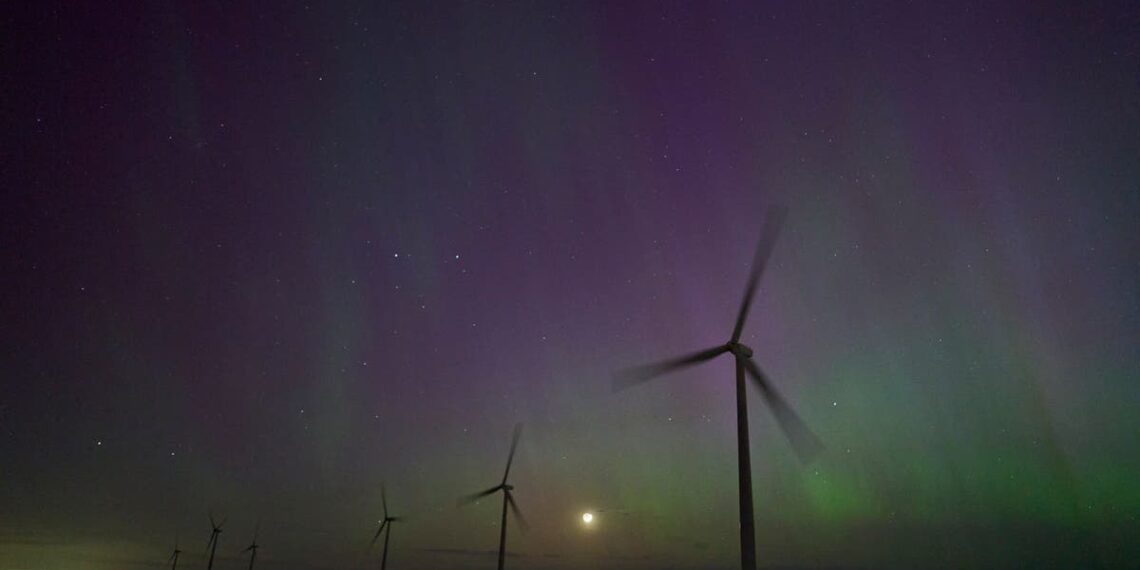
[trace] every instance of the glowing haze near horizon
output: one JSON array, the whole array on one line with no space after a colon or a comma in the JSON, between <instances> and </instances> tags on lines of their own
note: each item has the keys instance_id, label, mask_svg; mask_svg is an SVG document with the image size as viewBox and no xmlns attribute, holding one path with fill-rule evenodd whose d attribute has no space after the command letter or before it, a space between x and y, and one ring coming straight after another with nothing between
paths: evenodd
<instances>
[{"instance_id":1,"label":"glowing haze near horizon","mask_svg":"<svg viewBox=\"0 0 1140 570\"><path fill-rule=\"evenodd\" d=\"M612 396L611 370L723 342L729 335L765 207L784 202L790 211L743 338L828 449L815 464L800 467L755 391L749 392L759 560L764 567L1121 567L1138 559L1140 402L1140 197L1140 20L1136 6L788 4L366 3L333 6L41 5L12 8L5 35L2 362L0 417L0 568L157 568L179 539L184 567L202 564L210 511L227 516L219 567L235 567L259 520L259 565L292 568L364 567L384 481L394 512L413 517L394 526L391 568L493 567L500 504L493 499L457 511L455 498L498 483L514 422L526 423L512 478L532 530L508 532L511 568L732 568L738 562L734 396L728 358Z\"/></svg>"}]
</instances>

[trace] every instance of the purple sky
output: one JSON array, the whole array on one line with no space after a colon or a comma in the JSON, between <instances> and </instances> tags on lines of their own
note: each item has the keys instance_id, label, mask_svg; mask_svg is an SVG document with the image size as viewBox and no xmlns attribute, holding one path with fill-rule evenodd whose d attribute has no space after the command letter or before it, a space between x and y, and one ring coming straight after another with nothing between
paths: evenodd
<instances>
[{"instance_id":1,"label":"purple sky","mask_svg":"<svg viewBox=\"0 0 1140 570\"><path fill-rule=\"evenodd\" d=\"M0 284L0 569L158 567L179 539L188 566L202 563L210 510L230 517L218 551L233 568L259 520L260 564L284 568L365 567L383 480L395 509L414 518L395 527L389 563L395 568L493 567L500 512L494 501L456 510L455 498L497 483L515 422L526 423L513 477L531 532L510 534L511 568L732 568L738 560L734 394L729 360L611 395L612 370L722 342L728 338L764 213L778 202L790 210L743 339L827 448L818 462L801 467L755 391L750 394L758 556L762 567L1124 567L1138 559L1140 390L1140 10L1131 3L466 3L222 4L162 2L133 6L40 3L5 9ZM598 513L594 528L578 522L586 509Z\"/></svg>"}]
</instances>

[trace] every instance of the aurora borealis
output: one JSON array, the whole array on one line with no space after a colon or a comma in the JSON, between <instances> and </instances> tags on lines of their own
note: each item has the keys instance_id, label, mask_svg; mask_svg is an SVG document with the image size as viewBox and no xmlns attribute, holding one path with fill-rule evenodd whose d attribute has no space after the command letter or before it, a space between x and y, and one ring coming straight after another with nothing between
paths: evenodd
<instances>
[{"instance_id":1,"label":"aurora borealis","mask_svg":"<svg viewBox=\"0 0 1140 570\"><path fill-rule=\"evenodd\" d=\"M499 478L514 423L526 424L510 479L532 529L510 534L508 568L735 568L738 560L734 395L729 359L611 395L611 371L726 340L766 209L783 202L791 213L760 288L743 341L828 449L813 465L801 466L753 390L750 411L758 560L766 568L1129 568L1140 554L1140 154L1140 8L1126 3L876 3L630 2L227 4L156 2L135 6L41 3L5 8L4 61L0 435L0 570L158 568L179 540L182 567L201 567L211 511L227 517L216 568L236 568L258 522L258 568L373 568L366 546L379 516L381 481L394 510L410 517L392 532L390 568L493 568L500 512L494 500L457 510L456 499Z\"/></svg>"}]
</instances>

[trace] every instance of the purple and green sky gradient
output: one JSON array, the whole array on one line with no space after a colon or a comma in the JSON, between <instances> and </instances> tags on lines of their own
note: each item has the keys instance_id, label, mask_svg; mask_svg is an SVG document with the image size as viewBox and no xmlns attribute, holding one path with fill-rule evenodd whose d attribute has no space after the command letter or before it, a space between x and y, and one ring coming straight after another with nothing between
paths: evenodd
<instances>
[{"instance_id":1,"label":"purple and green sky gradient","mask_svg":"<svg viewBox=\"0 0 1140 570\"><path fill-rule=\"evenodd\" d=\"M294 570L372 566L363 553L379 516L381 480L396 511L415 517L394 527L391 568L493 568L499 512L494 500L457 510L455 498L497 483L515 421L526 423L512 478L532 531L510 531L511 568L732 568L738 562L734 392L729 358L613 396L610 371L727 339L766 207L781 201L790 209L743 339L828 449L816 464L800 466L755 391L749 395L759 559L762 566L895 568L1128 567L1140 551L1140 193L1140 9L1127 3L656 3L613 2L252 4L154 2L139 6L43 3L5 9L0 334L0 569L155 568L181 539L185 566L199 566L209 531L207 510L230 516L219 546L220 568L232 568L260 520L259 564ZM598 513L595 528L580 525L585 509Z\"/></svg>"}]
</instances>

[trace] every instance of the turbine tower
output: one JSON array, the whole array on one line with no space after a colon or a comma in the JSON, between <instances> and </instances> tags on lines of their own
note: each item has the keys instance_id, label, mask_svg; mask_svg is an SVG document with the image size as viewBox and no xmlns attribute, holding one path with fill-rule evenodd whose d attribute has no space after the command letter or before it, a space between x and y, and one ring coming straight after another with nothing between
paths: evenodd
<instances>
[{"instance_id":1,"label":"turbine tower","mask_svg":"<svg viewBox=\"0 0 1140 570\"><path fill-rule=\"evenodd\" d=\"M823 449L823 445L785 401L752 358L753 350L739 341L760 279L786 217L786 209L777 206L768 212L732 334L727 343L664 361L625 370L614 375L613 390L617 392L663 375L703 363L729 352L735 360L735 370L738 452L738 470L741 565L744 570L756 570L756 561L749 436L745 382L746 374L753 379L800 460L805 463L810 462Z\"/></svg>"}]
</instances>

